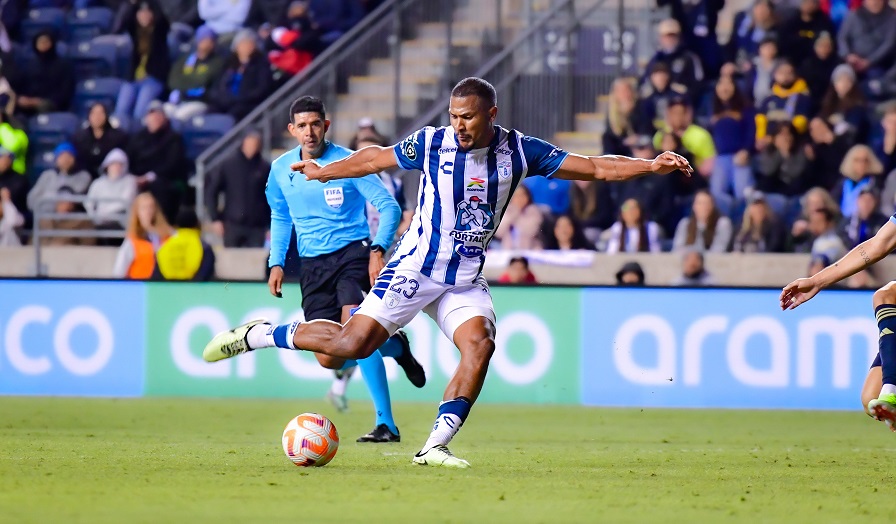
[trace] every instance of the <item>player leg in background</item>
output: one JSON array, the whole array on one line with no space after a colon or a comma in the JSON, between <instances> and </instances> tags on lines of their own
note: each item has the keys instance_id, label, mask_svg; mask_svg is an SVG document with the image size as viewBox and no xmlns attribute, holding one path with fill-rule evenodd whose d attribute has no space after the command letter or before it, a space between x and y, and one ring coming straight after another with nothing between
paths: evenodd
<instances>
[{"instance_id":1,"label":"player leg in background","mask_svg":"<svg viewBox=\"0 0 896 524\"><path fill-rule=\"evenodd\" d=\"M871 401L879 397L882 386L882 373L880 355L878 354L871 366L869 370L862 388L861 396L862 408L869 416L874 417L874 415L868 410L868 406Z\"/></svg>"},{"instance_id":2,"label":"player leg in background","mask_svg":"<svg viewBox=\"0 0 896 524\"><path fill-rule=\"evenodd\" d=\"M459 364L445 391L432 432L420 452L415 455L414 462L421 465L439 465L451 467L468 468L470 463L455 456L448 450L447 445L455 436L465 421L473 404L480 394L486 375L489 362L495 350L495 327L492 320L484 316L477 316L465 321L454 331L453 340L461 355Z\"/></svg>"},{"instance_id":3,"label":"player leg in background","mask_svg":"<svg viewBox=\"0 0 896 524\"><path fill-rule=\"evenodd\" d=\"M867 411L877 419L885 422L891 430L896 431L896 282L890 282L874 293L873 303L879 330L879 354L881 361L882 386L878 397L869 401Z\"/></svg>"}]
</instances>

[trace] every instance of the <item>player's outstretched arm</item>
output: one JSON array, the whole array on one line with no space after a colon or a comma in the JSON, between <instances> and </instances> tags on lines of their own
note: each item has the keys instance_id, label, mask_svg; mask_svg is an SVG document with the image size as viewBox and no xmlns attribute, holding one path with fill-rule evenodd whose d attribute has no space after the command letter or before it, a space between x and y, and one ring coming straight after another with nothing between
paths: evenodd
<instances>
[{"instance_id":1,"label":"player's outstretched arm","mask_svg":"<svg viewBox=\"0 0 896 524\"><path fill-rule=\"evenodd\" d=\"M896 247L896 224L889 220L878 232L874 237L863 242L851 250L839 260L811 277L797 279L784 287L780 296L780 306L782 310L793 309L812 298L820 291L871 266L891 253Z\"/></svg>"},{"instance_id":2,"label":"player's outstretched arm","mask_svg":"<svg viewBox=\"0 0 896 524\"><path fill-rule=\"evenodd\" d=\"M392 147L369 146L357 151L345 158L322 167L314 160L307 160L294 163L290 166L292 170L305 174L307 180L317 180L324 182L336 179L357 178L399 166Z\"/></svg>"},{"instance_id":3,"label":"player's outstretched arm","mask_svg":"<svg viewBox=\"0 0 896 524\"><path fill-rule=\"evenodd\" d=\"M693 168L685 158L673 152L667 151L662 153L652 160L640 159L617 155L585 156L570 153L563 162L554 176L562 179L622 181L652 173L657 174L667 174L679 169L689 176L693 172Z\"/></svg>"}]
</instances>

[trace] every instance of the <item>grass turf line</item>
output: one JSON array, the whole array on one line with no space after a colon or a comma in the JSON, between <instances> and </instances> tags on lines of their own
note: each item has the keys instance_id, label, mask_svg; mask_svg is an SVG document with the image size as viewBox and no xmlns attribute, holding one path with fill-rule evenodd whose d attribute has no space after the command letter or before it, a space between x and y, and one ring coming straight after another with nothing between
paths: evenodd
<instances>
[{"instance_id":1,"label":"grass turf line","mask_svg":"<svg viewBox=\"0 0 896 524\"><path fill-rule=\"evenodd\" d=\"M827 412L598 409L577 407L477 405L451 449L474 465L472 470L456 471L413 466L409 459L424 441L435 414L435 405L398 404L395 411L403 442L391 445L356 444L353 440L373 427L370 403L353 402L349 413L339 414L324 402L255 400L0 398L0 522L272 522L276 520L310 522L687 522L723 520L749 522L880 522L896 509L889 468L896 436L859 412ZM320 411L336 422L342 447L332 463L322 468L295 468L282 453L279 437L288 419L304 411Z\"/></svg>"}]
</instances>

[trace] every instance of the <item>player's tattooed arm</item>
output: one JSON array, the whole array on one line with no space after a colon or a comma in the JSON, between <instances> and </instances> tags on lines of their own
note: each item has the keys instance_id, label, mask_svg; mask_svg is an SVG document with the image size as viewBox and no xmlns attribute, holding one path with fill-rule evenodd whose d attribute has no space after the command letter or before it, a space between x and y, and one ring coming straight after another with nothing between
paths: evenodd
<instances>
[{"instance_id":1,"label":"player's tattooed arm","mask_svg":"<svg viewBox=\"0 0 896 524\"><path fill-rule=\"evenodd\" d=\"M862 246L860 244L859 248L858 253L862 258L865 263L869 265L872 263L870 256L867 254L866 249Z\"/></svg>"},{"instance_id":2,"label":"player's tattooed arm","mask_svg":"<svg viewBox=\"0 0 896 524\"><path fill-rule=\"evenodd\" d=\"M688 161L679 155L671 152L665 152L653 159L640 159L617 155L591 156L587 157L569 153L555 176L566 179L591 180L622 181L652 173L661 174L666 174L676 170L681 170L689 175L693 170Z\"/></svg>"}]
</instances>

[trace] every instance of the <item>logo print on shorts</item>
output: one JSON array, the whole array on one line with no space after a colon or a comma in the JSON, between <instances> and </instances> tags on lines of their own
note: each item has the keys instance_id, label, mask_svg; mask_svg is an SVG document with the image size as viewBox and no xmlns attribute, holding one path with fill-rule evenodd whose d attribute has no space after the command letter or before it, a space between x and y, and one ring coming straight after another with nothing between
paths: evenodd
<instances>
[{"instance_id":1,"label":"logo print on shorts","mask_svg":"<svg viewBox=\"0 0 896 524\"><path fill-rule=\"evenodd\" d=\"M398 306L401 300L399 294L392 292L390 292L386 295L385 300L386 305L389 309L393 309Z\"/></svg>"},{"instance_id":2,"label":"logo print on shorts","mask_svg":"<svg viewBox=\"0 0 896 524\"><path fill-rule=\"evenodd\" d=\"M340 187L333 187L331 188L325 188L324 193L326 202L331 208L337 209L341 207L344 202L344 198L343 189Z\"/></svg>"}]
</instances>

